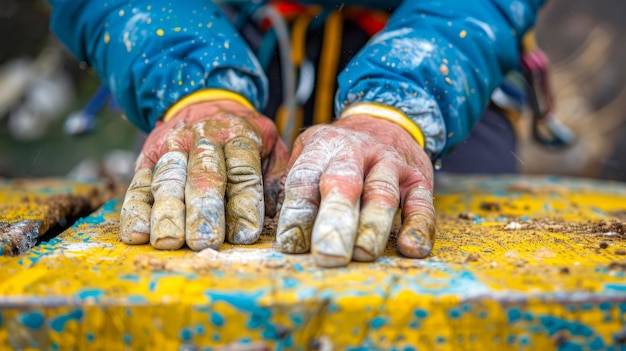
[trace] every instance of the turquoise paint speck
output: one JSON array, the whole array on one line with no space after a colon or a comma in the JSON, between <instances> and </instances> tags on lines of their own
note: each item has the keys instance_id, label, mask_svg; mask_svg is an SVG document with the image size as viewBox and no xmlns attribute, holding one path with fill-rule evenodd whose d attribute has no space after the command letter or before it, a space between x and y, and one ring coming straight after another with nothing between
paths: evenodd
<instances>
[{"instance_id":1,"label":"turquoise paint speck","mask_svg":"<svg viewBox=\"0 0 626 351\"><path fill-rule=\"evenodd\" d=\"M403 350L404 351L416 351L416 349L414 347L410 346L405 346Z\"/></svg>"},{"instance_id":2,"label":"turquoise paint speck","mask_svg":"<svg viewBox=\"0 0 626 351\"><path fill-rule=\"evenodd\" d=\"M126 298L128 302L135 304L139 303L143 303L147 301L145 297L141 295L130 295Z\"/></svg>"},{"instance_id":3,"label":"turquoise paint speck","mask_svg":"<svg viewBox=\"0 0 626 351\"><path fill-rule=\"evenodd\" d=\"M418 319L423 319L427 317L428 316L428 312L425 310L417 308L414 312L415 317L420 318Z\"/></svg>"},{"instance_id":4,"label":"turquoise paint speck","mask_svg":"<svg viewBox=\"0 0 626 351\"><path fill-rule=\"evenodd\" d=\"M518 321L522 319L522 315L518 308L510 308L507 314L509 323L513 323Z\"/></svg>"},{"instance_id":5,"label":"turquoise paint speck","mask_svg":"<svg viewBox=\"0 0 626 351\"><path fill-rule=\"evenodd\" d=\"M125 333L123 336L123 340L126 345L130 345L132 341L132 338L130 334L129 333Z\"/></svg>"},{"instance_id":6,"label":"turquoise paint speck","mask_svg":"<svg viewBox=\"0 0 626 351\"><path fill-rule=\"evenodd\" d=\"M461 315L459 310L457 309L453 309L449 311L449 316L454 319L458 319L460 316Z\"/></svg>"},{"instance_id":7,"label":"turquoise paint speck","mask_svg":"<svg viewBox=\"0 0 626 351\"><path fill-rule=\"evenodd\" d=\"M514 335L509 335L507 338L507 342L509 345L513 345L514 344L516 340L516 336Z\"/></svg>"},{"instance_id":8,"label":"turquoise paint speck","mask_svg":"<svg viewBox=\"0 0 626 351\"><path fill-rule=\"evenodd\" d=\"M412 321L414 322L409 323L409 327L412 329L417 329L422 325L418 322L416 321Z\"/></svg>"},{"instance_id":9,"label":"turquoise paint speck","mask_svg":"<svg viewBox=\"0 0 626 351\"><path fill-rule=\"evenodd\" d=\"M290 277L283 277L283 288L288 289L292 289L298 286L299 281L297 279Z\"/></svg>"},{"instance_id":10,"label":"turquoise paint speck","mask_svg":"<svg viewBox=\"0 0 626 351\"><path fill-rule=\"evenodd\" d=\"M32 311L34 312L29 312L21 315L19 318L20 323L21 323L31 329L37 329L41 327L44 323L45 319L42 313L38 311Z\"/></svg>"},{"instance_id":11,"label":"turquoise paint speck","mask_svg":"<svg viewBox=\"0 0 626 351\"><path fill-rule=\"evenodd\" d=\"M611 284L607 284L603 287L607 290L614 290L622 292L622 291L626 291L626 285Z\"/></svg>"},{"instance_id":12,"label":"turquoise paint speck","mask_svg":"<svg viewBox=\"0 0 626 351\"><path fill-rule=\"evenodd\" d=\"M59 345L55 342L51 342L51 346L50 344L52 350L59 350Z\"/></svg>"},{"instance_id":13,"label":"turquoise paint speck","mask_svg":"<svg viewBox=\"0 0 626 351\"><path fill-rule=\"evenodd\" d=\"M139 282L140 281L140 277L136 274L127 274L120 276L120 278L118 279L125 281Z\"/></svg>"},{"instance_id":14,"label":"turquoise paint speck","mask_svg":"<svg viewBox=\"0 0 626 351\"><path fill-rule=\"evenodd\" d=\"M0 309L0 328L2 328L3 324L3 313Z\"/></svg>"},{"instance_id":15,"label":"turquoise paint speck","mask_svg":"<svg viewBox=\"0 0 626 351\"><path fill-rule=\"evenodd\" d=\"M202 335L205 333L205 328L202 324L198 324L197 326L196 324L195 330L197 334Z\"/></svg>"},{"instance_id":16,"label":"turquoise paint speck","mask_svg":"<svg viewBox=\"0 0 626 351\"><path fill-rule=\"evenodd\" d=\"M612 304L609 302L603 302L598 305L598 306L600 310L605 310L603 311L610 310L612 308Z\"/></svg>"},{"instance_id":17,"label":"turquoise paint speck","mask_svg":"<svg viewBox=\"0 0 626 351\"><path fill-rule=\"evenodd\" d=\"M480 311L479 314L479 318L484 319L485 319L489 316L488 315L487 311Z\"/></svg>"},{"instance_id":18,"label":"turquoise paint speck","mask_svg":"<svg viewBox=\"0 0 626 351\"><path fill-rule=\"evenodd\" d=\"M216 326L220 327L223 326L224 322L224 318L218 313L216 312L212 312L211 315L211 323Z\"/></svg>"},{"instance_id":19,"label":"turquoise paint speck","mask_svg":"<svg viewBox=\"0 0 626 351\"><path fill-rule=\"evenodd\" d=\"M294 270L298 272L302 272L304 270L302 266L300 264L296 263L292 266Z\"/></svg>"},{"instance_id":20,"label":"turquoise paint speck","mask_svg":"<svg viewBox=\"0 0 626 351\"><path fill-rule=\"evenodd\" d=\"M59 316L50 321L50 327L57 332L61 332L65 329L65 325L68 321L75 320L80 321L83 316L83 311L80 309L75 309L75 310L67 314Z\"/></svg>"},{"instance_id":21,"label":"turquoise paint speck","mask_svg":"<svg viewBox=\"0 0 626 351\"><path fill-rule=\"evenodd\" d=\"M372 328L377 329L385 325L387 321L385 318L377 317L371 321L371 326Z\"/></svg>"},{"instance_id":22,"label":"turquoise paint speck","mask_svg":"<svg viewBox=\"0 0 626 351\"><path fill-rule=\"evenodd\" d=\"M436 338L436 342L442 344L446 342L446 340L443 336L439 336Z\"/></svg>"},{"instance_id":23,"label":"turquoise paint speck","mask_svg":"<svg viewBox=\"0 0 626 351\"><path fill-rule=\"evenodd\" d=\"M183 341L187 341L191 340L192 336L192 332L188 328L184 328L180 331L179 335L181 340Z\"/></svg>"},{"instance_id":24,"label":"turquoise paint speck","mask_svg":"<svg viewBox=\"0 0 626 351\"><path fill-rule=\"evenodd\" d=\"M86 332L86 340L91 343L95 341L95 336L92 332L88 332L87 334Z\"/></svg>"},{"instance_id":25,"label":"turquoise paint speck","mask_svg":"<svg viewBox=\"0 0 626 351\"><path fill-rule=\"evenodd\" d=\"M297 315L290 314L289 316L294 325L294 326L298 327L302 325L303 322L303 318L301 316Z\"/></svg>"},{"instance_id":26,"label":"turquoise paint speck","mask_svg":"<svg viewBox=\"0 0 626 351\"><path fill-rule=\"evenodd\" d=\"M102 295L103 295L103 291L99 289L85 289L87 290L83 290L77 294L76 295L77 298L81 300L87 299L89 298L94 300L97 302L99 302Z\"/></svg>"},{"instance_id":27,"label":"turquoise paint speck","mask_svg":"<svg viewBox=\"0 0 626 351\"><path fill-rule=\"evenodd\" d=\"M526 336L520 336L519 341L520 344L523 345L528 345L529 343L529 338Z\"/></svg>"},{"instance_id":28,"label":"turquoise paint speck","mask_svg":"<svg viewBox=\"0 0 626 351\"><path fill-rule=\"evenodd\" d=\"M212 340L215 342L219 342L221 337L219 333L213 333L212 336Z\"/></svg>"}]
</instances>

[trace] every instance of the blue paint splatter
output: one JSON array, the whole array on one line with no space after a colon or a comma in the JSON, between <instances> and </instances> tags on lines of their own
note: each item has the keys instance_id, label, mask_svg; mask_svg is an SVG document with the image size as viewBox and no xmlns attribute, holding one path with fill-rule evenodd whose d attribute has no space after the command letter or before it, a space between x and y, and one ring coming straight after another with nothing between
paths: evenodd
<instances>
[{"instance_id":1,"label":"blue paint splatter","mask_svg":"<svg viewBox=\"0 0 626 351\"><path fill-rule=\"evenodd\" d=\"M416 310L415 308L414 314L416 318L423 319L427 317L428 316L428 312L427 311L423 309L417 308Z\"/></svg>"},{"instance_id":2,"label":"blue paint splatter","mask_svg":"<svg viewBox=\"0 0 626 351\"><path fill-rule=\"evenodd\" d=\"M300 264L296 263L294 264L292 265L294 266L292 266L295 271L300 272L304 271L303 267Z\"/></svg>"},{"instance_id":3,"label":"blue paint splatter","mask_svg":"<svg viewBox=\"0 0 626 351\"><path fill-rule=\"evenodd\" d=\"M212 336L212 340L215 342L219 342L221 337L219 333L213 333Z\"/></svg>"},{"instance_id":4,"label":"blue paint splatter","mask_svg":"<svg viewBox=\"0 0 626 351\"><path fill-rule=\"evenodd\" d=\"M283 288L288 289L292 289L298 286L299 281L296 279L292 277L283 277Z\"/></svg>"},{"instance_id":5,"label":"blue paint splatter","mask_svg":"<svg viewBox=\"0 0 626 351\"><path fill-rule=\"evenodd\" d=\"M42 313L38 311L33 311L21 315L19 318L20 323L26 326L31 329L38 329L44 324L45 320L45 319Z\"/></svg>"},{"instance_id":6,"label":"blue paint splatter","mask_svg":"<svg viewBox=\"0 0 626 351\"><path fill-rule=\"evenodd\" d=\"M598 305L598 306L600 310L606 311L611 309L612 308L612 304L609 302L603 302Z\"/></svg>"},{"instance_id":7,"label":"blue paint splatter","mask_svg":"<svg viewBox=\"0 0 626 351\"><path fill-rule=\"evenodd\" d=\"M303 317L302 316L290 314L289 316L291 320L294 325L294 326L298 327L302 325L303 321Z\"/></svg>"},{"instance_id":8,"label":"blue paint splatter","mask_svg":"<svg viewBox=\"0 0 626 351\"><path fill-rule=\"evenodd\" d=\"M98 224L102 223L106 221L105 216L107 214L112 213L120 200L119 199L115 199L109 201L104 204L100 210L88 217L83 218L78 220L74 225L76 227L82 224Z\"/></svg>"},{"instance_id":9,"label":"blue paint splatter","mask_svg":"<svg viewBox=\"0 0 626 351\"><path fill-rule=\"evenodd\" d=\"M180 335L179 335L181 340L186 342L187 341L191 340L192 336L192 332L188 328L184 328L180 331Z\"/></svg>"},{"instance_id":10,"label":"blue paint splatter","mask_svg":"<svg viewBox=\"0 0 626 351\"><path fill-rule=\"evenodd\" d=\"M443 336L439 336L436 338L436 342L442 344L446 342L446 340Z\"/></svg>"},{"instance_id":11,"label":"blue paint splatter","mask_svg":"<svg viewBox=\"0 0 626 351\"><path fill-rule=\"evenodd\" d=\"M626 285L612 284L606 284L605 287L606 290L613 290L621 292L626 291Z\"/></svg>"},{"instance_id":12,"label":"blue paint splatter","mask_svg":"<svg viewBox=\"0 0 626 351\"><path fill-rule=\"evenodd\" d=\"M455 308L454 308L449 311L449 316L453 319L458 319L460 316L461 315L459 310Z\"/></svg>"},{"instance_id":13,"label":"blue paint splatter","mask_svg":"<svg viewBox=\"0 0 626 351\"><path fill-rule=\"evenodd\" d=\"M205 333L205 329L203 325L202 324L198 324L197 326L196 324L195 330L197 334L202 335Z\"/></svg>"},{"instance_id":14,"label":"blue paint splatter","mask_svg":"<svg viewBox=\"0 0 626 351\"><path fill-rule=\"evenodd\" d=\"M50 344L52 350L59 350L59 345L55 342L51 342L51 346Z\"/></svg>"},{"instance_id":15,"label":"blue paint splatter","mask_svg":"<svg viewBox=\"0 0 626 351\"><path fill-rule=\"evenodd\" d=\"M68 314L61 315L53 319L50 323L50 327L57 332L61 332L64 330L66 322L73 320L80 321L83 316L83 311L80 309L76 309Z\"/></svg>"},{"instance_id":16,"label":"blue paint splatter","mask_svg":"<svg viewBox=\"0 0 626 351\"><path fill-rule=\"evenodd\" d=\"M513 323L518 321L522 319L522 315L518 308L511 308L508 312L508 319L509 323Z\"/></svg>"},{"instance_id":17,"label":"blue paint splatter","mask_svg":"<svg viewBox=\"0 0 626 351\"><path fill-rule=\"evenodd\" d=\"M123 340L126 345L130 345L132 341L132 338L130 334L128 333L124 333L123 338Z\"/></svg>"},{"instance_id":18,"label":"blue paint splatter","mask_svg":"<svg viewBox=\"0 0 626 351\"><path fill-rule=\"evenodd\" d=\"M136 274L127 274L120 276L120 278L118 279L125 281L139 282L140 281L140 277Z\"/></svg>"},{"instance_id":19,"label":"blue paint splatter","mask_svg":"<svg viewBox=\"0 0 626 351\"><path fill-rule=\"evenodd\" d=\"M507 342L509 345L513 345L514 344L516 340L516 336L514 335L509 335L507 338Z\"/></svg>"},{"instance_id":20,"label":"blue paint splatter","mask_svg":"<svg viewBox=\"0 0 626 351\"><path fill-rule=\"evenodd\" d=\"M520 336L519 341L520 344L523 345L528 345L529 341L529 340L528 336L527 336L523 335L525 336Z\"/></svg>"},{"instance_id":21,"label":"blue paint splatter","mask_svg":"<svg viewBox=\"0 0 626 351\"><path fill-rule=\"evenodd\" d=\"M147 302L146 298L144 296L140 295L128 295L126 298L127 301L134 304Z\"/></svg>"},{"instance_id":22,"label":"blue paint splatter","mask_svg":"<svg viewBox=\"0 0 626 351\"><path fill-rule=\"evenodd\" d=\"M224 322L224 318L218 313L216 312L212 312L211 315L211 323L216 326L219 327L223 326Z\"/></svg>"},{"instance_id":23,"label":"blue paint splatter","mask_svg":"<svg viewBox=\"0 0 626 351\"><path fill-rule=\"evenodd\" d=\"M97 302L99 302L102 295L104 294L102 290L98 289L85 289L87 290L83 290L77 294L76 295L77 298L81 300L88 299L93 299Z\"/></svg>"},{"instance_id":24,"label":"blue paint splatter","mask_svg":"<svg viewBox=\"0 0 626 351\"><path fill-rule=\"evenodd\" d=\"M421 325L422 324L417 321L411 321L413 322L409 323L409 327L412 329L416 329L420 328Z\"/></svg>"},{"instance_id":25,"label":"blue paint splatter","mask_svg":"<svg viewBox=\"0 0 626 351\"><path fill-rule=\"evenodd\" d=\"M86 340L91 343L95 341L95 336L92 332L88 332L87 334L86 332Z\"/></svg>"},{"instance_id":26,"label":"blue paint splatter","mask_svg":"<svg viewBox=\"0 0 626 351\"><path fill-rule=\"evenodd\" d=\"M385 318L377 317L371 321L371 326L373 329L377 329L385 325L387 321Z\"/></svg>"}]
</instances>

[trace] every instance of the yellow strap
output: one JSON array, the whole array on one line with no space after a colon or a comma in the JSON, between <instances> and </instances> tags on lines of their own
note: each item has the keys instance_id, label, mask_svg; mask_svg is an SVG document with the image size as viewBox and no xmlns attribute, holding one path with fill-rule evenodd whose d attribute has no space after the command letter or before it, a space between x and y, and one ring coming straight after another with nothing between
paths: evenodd
<instances>
[{"instance_id":1,"label":"yellow strap","mask_svg":"<svg viewBox=\"0 0 626 351\"><path fill-rule=\"evenodd\" d=\"M344 118L357 115L367 115L373 117L387 120L395 123L399 125L409 133L423 149L425 145L424 136L420 128L403 113L399 110L382 104L367 102L361 102L350 106L342 112L339 118Z\"/></svg>"},{"instance_id":2,"label":"yellow strap","mask_svg":"<svg viewBox=\"0 0 626 351\"><path fill-rule=\"evenodd\" d=\"M224 100L232 100L240 103L251 110L256 111L253 105L244 97L240 94L225 90L219 89L203 89L186 96L181 99L168 109L163 118L163 122L166 122L185 108L191 105L207 101Z\"/></svg>"},{"instance_id":3,"label":"yellow strap","mask_svg":"<svg viewBox=\"0 0 626 351\"><path fill-rule=\"evenodd\" d=\"M292 48L292 60L295 66L300 66L304 60L306 52L305 48L306 42L306 32L311 21L312 18L309 14L305 13L296 18L295 22L292 28L292 36L291 40Z\"/></svg>"},{"instance_id":4,"label":"yellow strap","mask_svg":"<svg viewBox=\"0 0 626 351\"><path fill-rule=\"evenodd\" d=\"M536 39L535 31L533 28L526 33L522 39L522 50L527 53L535 50L539 47L538 46Z\"/></svg>"},{"instance_id":5,"label":"yellow strap","mask_svg":"<svg viewBox=\"0 0 626 351\"><path fill-rule=\"evenodd\" d=\"M332 112L332 103L334 96L335 81L338 67L339 56L341 51L342 25L342 15L340 11L334 11L328 17L325 25L322 50L318 71L319 70L316 90L315 105L313 120L314 124L320 124L327 123L331 120Z\"/></svg>"}]
</instances>

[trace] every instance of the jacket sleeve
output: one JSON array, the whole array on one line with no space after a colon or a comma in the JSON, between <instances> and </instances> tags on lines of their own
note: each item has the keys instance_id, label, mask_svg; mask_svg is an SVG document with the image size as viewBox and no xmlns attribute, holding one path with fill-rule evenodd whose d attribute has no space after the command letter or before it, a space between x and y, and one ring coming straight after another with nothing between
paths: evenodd
<instances>
[{"instance_id":1,"label":"jacket sleeve","mask_svg":"<svg viewBox=\"0 0 626 351\"><path fill-rule=\"evenodd\" d=\"M267 79L252 52L216 5L206 0L186 0L182 1L162 0L139 1L119 0L96 1L90 0L49 0L53 9L51 24L52 30L78 58L93 67L96 73L109 88L129 119L144 131L150 131L167 110L171 106L183 97L201 89L211 88L223 89L240 94L258 109L262 109L267 99Z\"/></svg>"},{"instance_id":2,"label":"jacket sleeve","mask_svg":"<svg viewBox=\"0 0 626 351\"><path fill-rule=\"evenodd\" d=\"M425 142L425 149L432 159L442 155L448 147L463 140L480 117L489 100L491 93L501 82L505 72L518 68L520 42L523 35L534 23L543 0L477 0L473 1L405 0L391 16L386 27L370 41L346 67L339 77L339 89L334 103L337 115L348 106L362 102L382 104L400 110L421 129Z\"/></svg>"}]
</instances>

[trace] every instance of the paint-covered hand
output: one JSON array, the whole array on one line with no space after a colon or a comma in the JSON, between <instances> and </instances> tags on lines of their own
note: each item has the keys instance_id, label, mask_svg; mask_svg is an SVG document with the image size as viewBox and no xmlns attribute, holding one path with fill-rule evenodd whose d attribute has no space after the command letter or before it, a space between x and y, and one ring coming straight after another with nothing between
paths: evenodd
<instances>
[{"instance_id":1,"label":"paint-covered hand","mask_svg":"<svg viewBox=\"0 0 626 351\"><path fill-rule=\"evenodd\" d=\"M149 240L153 247L160 249L178 249L186 243L193 250L221 247L225 237L232 244L250 244L257 240L263 227L264 213L272 217L276 212L280 183L288 158L287 150L278 136L273 122L236 101L230 100L218 100L194 104L184 108L165 123L158 124L148 137L137 162L136 173L126 194L121 213L121 235L124 242L130 244L146 244Z\"/></svg>"},{"instance_id":2,"label":"paint-covered hand","mask_svg":"<svg viewBox=\"0 0 626 351\"><path fill-rule=\"evenodd\" d=\"M351 259L359 261L372 261L379 258L387 243L396 211L401 204L403 224L396 242L400 253L407 257L422 258L428 255L434 243L435 221L432 192L433 184L433 171L431 162L426 154L408 132L395 123L365 115L357 115L340 119L330 125L318 126L309 129L298 138L288 165L288 173L285 184L285 197L280 215L277 236L278 245L282 251L290 253L303 253L311 250L317 263L323 266L340 266L348 264Z\"/></svg>"}]
</instances>

